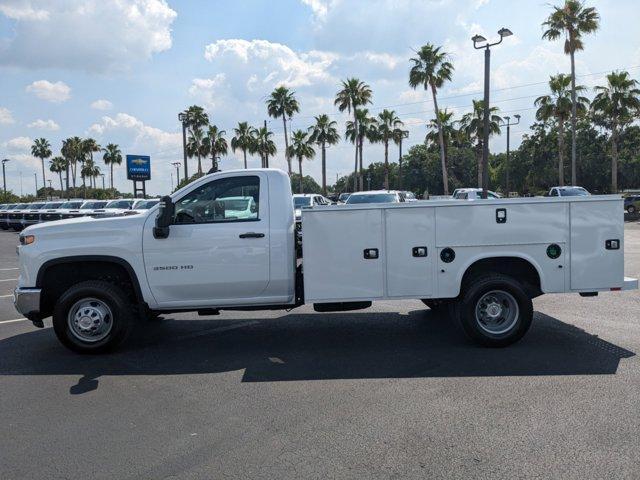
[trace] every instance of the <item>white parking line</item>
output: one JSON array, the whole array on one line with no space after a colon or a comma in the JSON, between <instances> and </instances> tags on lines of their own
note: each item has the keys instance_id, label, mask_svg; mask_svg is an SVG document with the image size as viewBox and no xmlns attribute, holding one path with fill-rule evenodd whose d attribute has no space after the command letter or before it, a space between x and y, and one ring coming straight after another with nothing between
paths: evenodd
<instances>
[{"instance_id":1,"label":"white parking line","mask_svg":"<svg viewBox=\"0 0 640 480\"><path fill-rule=\"evenodd\" d=\"M19 270L19 267L14 267L16 268L0 268L0 271L18 270Z\"/></svg>"},{"instance_id":2,"label":"white parking line","mask_svg":"<svg viewBox=\"0 0 640 480\"><path fill-rule=\"evenodd\" d=\"M13 297L13 295L11 294L9 295L0 295L0 298L6 298Z\"/></svg>"},{"instance_id":3,"label":"white parking line","mask_svg":"<svg viewBox=\"0 0 640 480\"><path fill-rule=\"evenodd\" d=\"M18 319L6 320L0 321L0 324L11 323L23 321L27 321L29 319L23 318Z\"/></svg>"},{"instance_id":4,"label":"white parking line","mask_svg":"<svg viewBox=\"0 0 640 480\"><path fill-rule=\"evenodd\" d=\"M0 282L11 281L16 281L19 279L15 278L11 278L13 279L1 279Z\"/></svg>"}]
</instances>

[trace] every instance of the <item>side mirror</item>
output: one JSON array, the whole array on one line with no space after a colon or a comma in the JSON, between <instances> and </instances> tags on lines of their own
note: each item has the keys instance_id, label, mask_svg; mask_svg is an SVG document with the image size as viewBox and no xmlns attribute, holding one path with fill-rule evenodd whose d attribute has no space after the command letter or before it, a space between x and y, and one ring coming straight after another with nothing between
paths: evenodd
<instances>
[{"instance_id":1,"label":"side mirror","mask_svg":"<svg viewBox=\"0 0 640 480\"><path fill-rule=\"evenodd\" d=\"M175 211L175 207L170 196L163 196L159 204L159 211L155 221L155 225L153 232L154 237L158 239L163 239L169 237L170 226L173 221Z\"/></svg>"}]
</instances>

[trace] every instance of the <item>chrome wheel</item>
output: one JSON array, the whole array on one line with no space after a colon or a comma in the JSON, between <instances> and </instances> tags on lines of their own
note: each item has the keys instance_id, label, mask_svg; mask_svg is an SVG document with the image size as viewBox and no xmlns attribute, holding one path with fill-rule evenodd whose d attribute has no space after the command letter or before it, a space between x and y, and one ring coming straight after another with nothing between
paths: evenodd
<instances>
[{"instance_id":1,"label":"chrome wheel","mask_svg":"<svg viewBox=\"0 0 640 480\"><path fill-rule=\"evenodd\" d=\"M111 332L113 325L113 316L111 310L106 303L101 300L94 298L85 298L75 303L71 308L67 316L67 323L72 334L81 341L93 343L102 340Z\"/></svg>"},{"instance_id":2,"label":"chrome wheel","mask_svg":"<svg viewBox=\"0 0 640 480\"><path fill-rule=\"evenodd\" d=\"M510 330L516 325L519 315L519 309L517 301L509 292L502 290L493 290L483 295L476 304L475 314L477 324L485 331L491 334L496 335L504 334Z\"/></svg>"}]
</instances>

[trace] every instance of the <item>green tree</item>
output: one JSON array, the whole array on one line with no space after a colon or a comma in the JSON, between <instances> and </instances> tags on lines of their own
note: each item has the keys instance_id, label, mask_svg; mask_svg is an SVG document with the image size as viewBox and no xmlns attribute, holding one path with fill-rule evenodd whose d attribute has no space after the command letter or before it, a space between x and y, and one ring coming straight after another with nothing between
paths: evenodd
<instances>
[{"instance_id":1,"label":"green tree","mask_svg":"<svg viewBox=\"0 0 640 480\"><path fill-rule=\"evenodd\" d=\"M215 172L219 171L219 164L217 160L220 156L227 155L228 151L228 146L227 141L225 138L226 132L223 130L219 130L216 125L210 125L207 130L207 134L204 140L212 160L212 170Z\"/></svg>"},{"instance_id":2,"label":"green tree","mask_svg":"<svg viewBox=\"0 0 640 480\"><path fill-rule=\"evenodd\" d=\"M82 160L83 155L82 146L82 138L75 136L67 139L63 140L62 144L61 153L67 162L68 169L66 174L67 178L66 182L69 187L69 174L71 174L71 179L74 190L76 186L77 170L77 163Z\"/></svg>"},{"instance_id":3,"label":"green tree","mask_svg":"<svg viewBox=\"0 0 640 480\"><path fill-rule=\"evenodd\" d=\"M320 186L311 176L307 175L302 178L302 192L308 193L321 194L322 190ZM294 172L290 178L292 192L299 188L300 182L300 175Z\"/></svg>"},{"instance_id":4,"label":"green tree","mask_svg":"<svg viewBox=\"0 0 640 480\"><path fill-rule=\"evenodd\" d=\"M238 149L242 150L244 161L244 168L248 169L247 160L247 152L252 153L255 141L255 137L256 129L248 124L247 122L239 122L237 127L234 130L234 136L231 140L231 147L234 152Z\"/></svg>"},{"instance_id":5,"label":"green tree","mask_svg":"<svg viewBox=\"0 0 640 480\"><path fill-rule=\"evenodd\" d=\"M576 137L577 111L575 63L575 52L584 50L583 36L594 32L598 29L600 17L594 7L585 7L580 0L566 0L562 6L553 6L553 11L542 25L546 29L542 36L543 39L554 41L564 36L565 40L564 47L564 53L570 55L571 71L571 90L572 108L571 117L572 133L571 168L573 185L577 185L576 170Z\"/></svg>"},{"instance_id":6,"label":"green tree","mask_svg":"<svg viewBox=\"0 0 640 480\"><path fill-rule=\"evenodd\" d=\"M57 173L59 177L60 185L60 192L62 192L64 188L63 185L62 174L66 169L66 160L60 156L56 156L51 159L49 163L49 170L53 173Z\"/></svg>"},{"instance_id":7,"label":"green tree","mask_svg":"<svg viewBox=\"0 0 640 480\"><path fill-rule=\"evenodd\" d=\"M110 170L110 188L113 189L113 169L114 165L121 165L123 159L122 154L120 150L118 145L113 143L109 143L103 150L103 160L105 164L109 166Z\"/></svg>"},{"instance_id":8,"label":"green tree","mask_svg":"<svg viewBox=\"0 0 640 480\"><path fill-rule=\"evenodd\" d=\"M448 59L448 54L432 44L426 44L417 52L417 56L410 60L413 64L409 73L409 85L414 89L422 85L425 90L431 89L438 129L442 177L444 192L448 195L448 181L446 164L444 135L439 113L437 98L437 90L443 86L445 82L451 80L454 68L452 63Z\"/></svg>"},{"instance_id":9,"label":"green tree","mask_svg":"<svg viewBox=\"0 0 640 480\"><path fill-rule=\"evenodd\" d=\"M283 122L285 145L285 153L288 169L288 174L291 175L292 171L291 158L290 160L288 145L289 147L287 129L287 116L291 121L293 114L299 112L299 104L294 95L296 93L283 86L279 86L272 92L266 102L269 116L277 119L281 117Z\"/></svg>"},{"instance_id":10,"label":"green tree","mask_svg":"<svg viewBox=\"0 0 640 480\"><path fill-rule=\"evenodd\" d=\"M196 138L196 144L203 136L202 129L209 124L209 118L203 107L196 105L192 105L182 112L185 117L185 125L188 131L188 135L186 149L186 157L189 158L196 156L198 159L198 173L202 173L201 157L203 149L201 143L195 151L189 147L189 142L195 134ZM192 147L194 146L192 142ZM199 153L194 153L196 151Z\"/></svg>"},{"instance_id":11,"label":"green tree","mask_svg":"<svg viewBox=\"0 0 640 480\"><path fill-rule=\"evenodd\" d=\"M452 143L456 143L459 138L460 133L456 126L458 122L453 119L453 113L445 108L445 109L438 112L439 119L434 118L430 120L426 127L429 129L425 137L425 141L428 147L429 148L439 150L440 146L440 130L438 124L441 127L445 154L445 158L447 158L448 148Z\"/></svg>"},{"instance_id":12,"label":"green tree","mask_svg":"<svg viewBox=\"0 0 640 480\"><path fill-rule=\"evenodd\" d=\"M340 139L337 129L337 123L331 120L326 113L315 117L315 124L308 129L310 134L310 141L314 142L321 148L322 164L322 191L323 195L327 196L326 167L326 149L327 145L334 145L338 143ZM306 192L310 194L314 192Z\"/></svg>"},{"instance_id":13,"label":"green tree","mask_svg":"<svg viewBox=\"0 0 640 480\"><path fill-rule=\"evenodd\" d=\"M274 156L277 152L277 148L275 143L272 138L273 134L266 126L255 130L255 136L253 144L254 151L260 155L261 159L261 166L266 169L269 165L269 156Z\"/></svg>"},{"instance_id":14,"label":"green tree","mask_svg":"<svg viewBox=\"0 0 640 480\"><path fill-rule=\"evenodd\" d=\"M341 83L341 88L337 93L334 103L341 112L347 111L350 115L353 110L354 117L353 122L354 131L358 131L358 124L357 113L358 107L371 103L372 92L370 86L356 78L349 78ZM355 149L354 174L353 180L354 182L354 191L358 191L358 159L359 147L358 142L354 140ZM360 173L359 177L360 189L362 189L362 174ZM360 147L360 153L363 151Z\"/></svg>"},{"instance_id":15,"label":"green tree","mask_svg":"<svg viewBox=\"0 0 640 480\"><path fill-rule=\"evenodd\" d=\"M478 186L482 187L482 155L484 140L484 101L480 100L473 100L473 108L472 112L466 113L460 121L461 129L466 135L470 142L475 142L476 148L476 155L478 179ZM490 107L489 111L490 119L488 137L500 133L500 123L502 123L502 118L497 113L499 108L495 107ZM444 194L448 194L446 190Z\"/></svg>"},{"instance_id":16,"label":"green tree","mask_svg":"<svg viewBox=\"0 0 640 480\"><path fill-rule=\"evenodd\" d=\"M607 75L607 85L594 87L597 93L592 102L592 107L595 123L610 131L611 151L611 193L618 193L618 146L620 130L631 123L640 113L640 92L637 81L629 76L628 72L622 71L620 72L613 72Z\"/></svg>"},{"instance_id":17,"label":"green tree","mask_svg":"<svg viewBox=\"0 0 640 480\"><path fill-rule=\"evenodd\" d=\"M571 82L571 76L563 74L550 77L549 85L551 93L537 98L534 103L538 108L536 112L536 119L545 122L553 121L557 127L558 131L558 181L560 186L564 186L564 152L565 124L570 118L572 110L572 104L570 88ZM587 111L589 100L583 96L576 97L577 105L576 112L581 115ZM575 86L576 92L582 92L586 88L582 86Z\"/></svg>"},{"instance_id":18,"label":"green tree","mask_svg":"<svg viewBox=\"0 0 640 480\"><path fill-rule=\"evenodd\" d=\"M398 117L393 110L384 109L383 111L379 113L374 126L376 138L384 145L384 168L385 172L384 183L384 189L389 190L389 148L389 142L393 140L394 131L404 125L402 121Z\"/></svg>"},{"instance_id":19,"label":"green tree","mask_svg":"<svg viewBox=\"0 0 640 480\"><path fill-rule=\"evenodd\" d=\"M51 146L49 142L44 138L37 138L34 142L31 148L31 154L41 160L42 172L43 186L46 187L45 168L44 160L52 156Z\"/></svg>"},{"instance_id":20,"label":"green tree","mask_svg":"<svg viewBox=\"0 0 640 480\"><path fill-rule=\"evenodd\" d=\"M83 161L84 163L88 159L90 159L92 164L92 169L95 165L93 159L93 153L101 150L100 145L92 138L87 138L82 141ZM90 180L94 180L91 178L90 176Z\"/></svg>"},{"instance_id":21,"label":"green tree","mask_svg":"<svg viewBox=\"0 0 640 480\"><path fill-rule=\"evenodd\" d=\"M365 138L372 142L377 141L377 133L375 125L375 119L368 115L368 109L362 108L355 109L354 121L346 121L345 137L350 141L356 145L356 150L359 160L359 169L356 169L356 176L358 180L360 190L364 190L363 163L363 146Z\"/></svg>"},{"instance_id":22,"label":"green tree","mask_svg":"<svg viewBox=\"0 0 640 480\"><path fill-rule=\"evenodd\" d=\"M402 168L403 161L402 145L405 138L408 138L409 131L401 128L396 128L393 132L393 139L394 143L398 146L398 183L396 184L401 191L403 187Z\"/></svg>"},{"instance_id":23,"label":"green tree","mask_svg":"<svg viewBox=\"0 0 640 480\"><path fill-rule=\"evenodd\" d=\"M208 149L204 139L204 134L202 128L193 127L190 131L187 141L187 157L190 158L196 157L198 161L198 166L197 173L202 175L202 163L201 161L202 157L208 155Z\"/></svg>"},{"instance_id":24,"label":"green tree","mask_svg":"<svg viewBox=\"0 0 640 480\"><path fill-rule=\"evenodd\" d=\"M312 146L312 142L309 133L299 130L295 130L292 135L292 142L289 148L288 156L297 158L299 169L299 193L303 193L303 185L302 181L303 177L302 170L302 163L304 159L312 159L315 155L315 151Z\"/></svg>"}]
</instances>

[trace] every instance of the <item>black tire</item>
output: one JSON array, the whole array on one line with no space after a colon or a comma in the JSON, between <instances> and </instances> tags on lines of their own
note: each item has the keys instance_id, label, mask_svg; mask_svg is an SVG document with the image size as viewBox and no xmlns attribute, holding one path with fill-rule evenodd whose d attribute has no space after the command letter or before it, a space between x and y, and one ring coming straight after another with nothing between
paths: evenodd
<instances>
[{"instance_id":1,"label":"black tire","mask_svg":"<svg viewBox=\"0 0 640 480\"><path fill-rule=\"evenodd\" d=\"M504 347L514 343L523 337L530 327L533 316L533 307L531 299L518 281L508 276L500 274L486 274L473 278L464 285L460 297L451 310L456 321L468 337L478 344L489 347ZM502 327L499 318L494 328L483 323L477 310L482 311L480 301L491 297L496 292L501 292L505 299L504 306L506 312L513 313L513 319L505 319ZM509 307L512 300L516 302L513 307ZM500 327L506 330L500 332Z\"/></svg>"},{"instance_id":2,"label":"black tire","mask_svg":"<svg viewBox=\"0 0 640 480\"><path fill-rule=\"evenodd\" d=\"M632 214L634 214L636 211L636 207L633 205L629 205L627 208L627 213Z\"/></svg>"},{"instance_id":3,"label":"black tire","mask_svg":"<svg viewBox=\"0 0 640 480\"><path fill-rule=\"evenodd\" d=\"M127 337L134 321L133 312L137 312L137 308L133 305L127 295L117 286L108 282L91 280L79 283L71 287L61 295L54 308L53 315L53 325L56 335L63 345L75 352L85 354L93 354L102 353L112 350L122 343ZM106 305L110 311L106 318L105 323L112 322L105 337L95 341L84 341L73 332L69 324L68 316L71 309L84 299L96 299Z\"/></svg>"}]
</instances>

